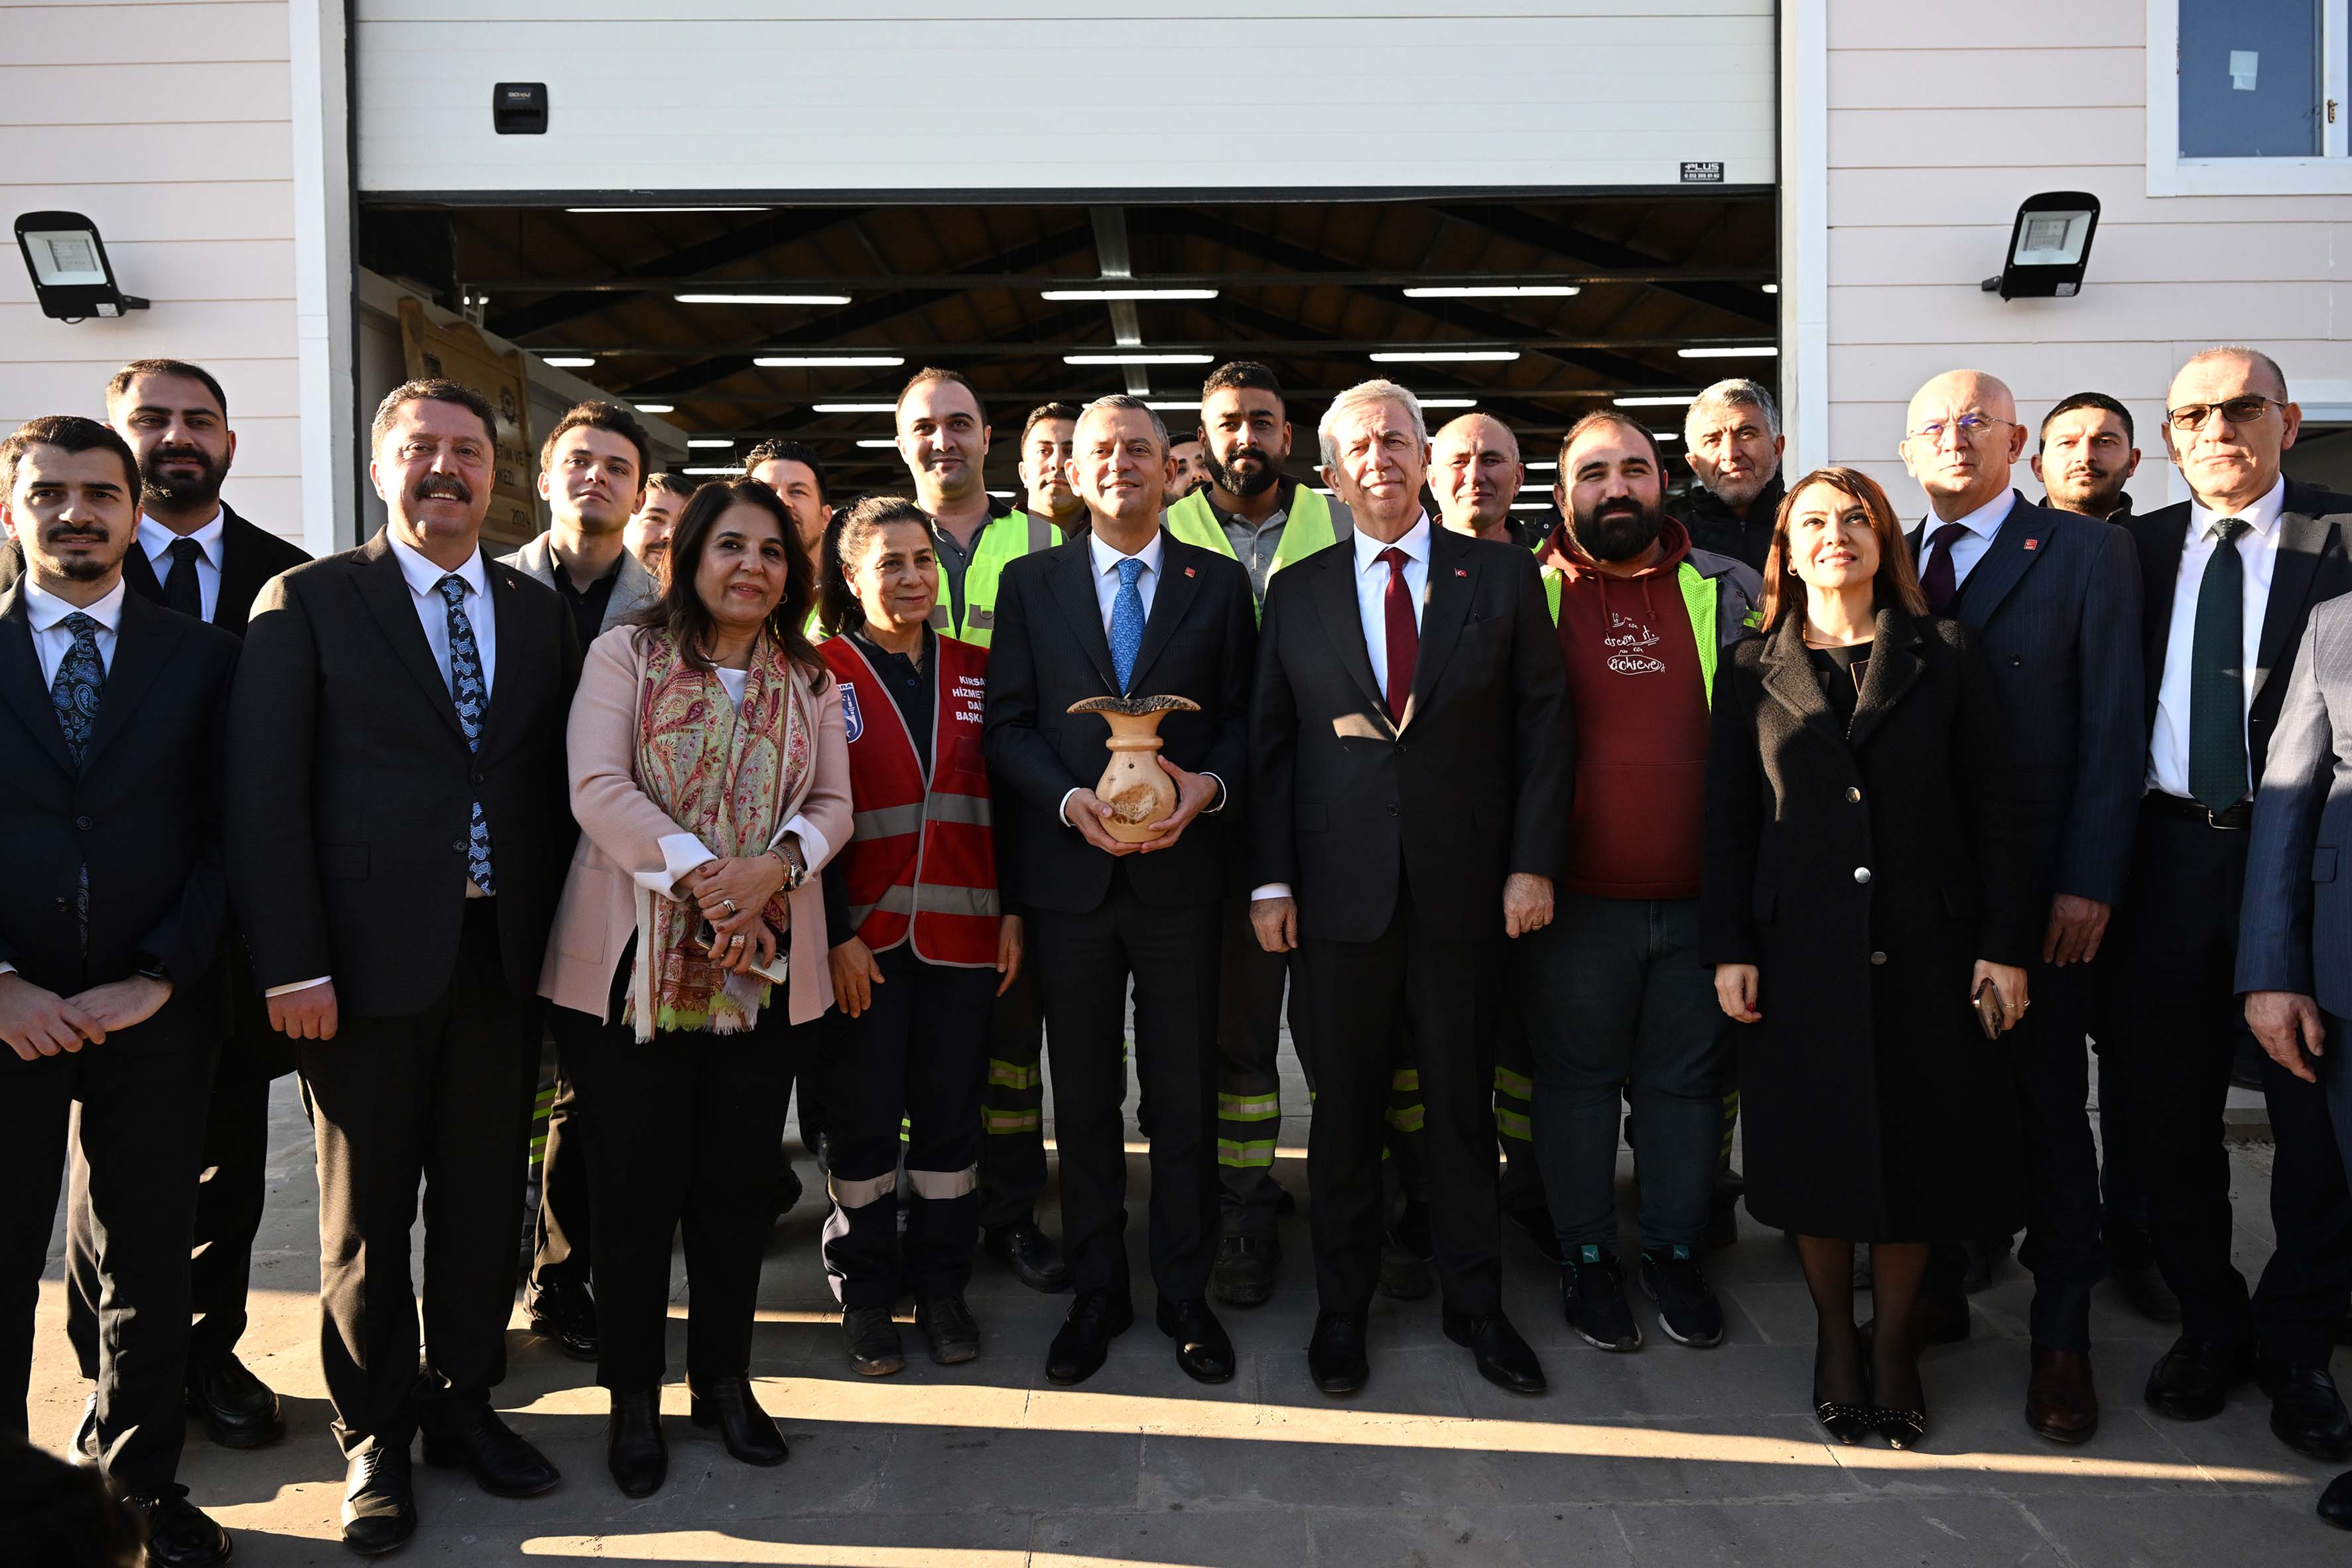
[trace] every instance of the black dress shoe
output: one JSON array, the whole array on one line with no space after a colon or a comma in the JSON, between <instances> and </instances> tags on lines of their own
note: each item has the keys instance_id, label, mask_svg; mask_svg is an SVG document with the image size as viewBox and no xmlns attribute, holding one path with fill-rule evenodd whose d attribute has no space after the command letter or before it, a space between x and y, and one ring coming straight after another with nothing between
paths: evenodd
<instances>
[{"instance_id":1,"label":"black dress shoe","mask_svg":"<svg viewBox=\"0 0 2352 1568\"><path fill-rule=\"evenodd\" d=\"M870 1306L845 1309L843 1323L850 1360L855 1369L864 1376L892 1375L904 1368L903 1343L888 1307Z\"/></svg>"},{"instance_id":2,"label":"black dress shoe","mask_svg":"<svg viewBox=\"0 0 2352 1568\"><path fill-rule=\"evenodd\" d=\"M94 1390L87 1398L84 1412L71 1439L68 1457L80 1463L98 1466L101 1459L98 1440L97 1417L97 1394Z\"/></svg>"},{"instance_id":3,"label":"black dress shoe","mask_svg":"<svg viewBox=\"0 0 2352 1568\"><path fill-rule=\"evenodd\" d=\"M2340 1461L2352 1455L2352 1420L2329 1373L2324 1369L2295 1366L2263 1357L2256 1364L2257 1381L2273 1400L2270 1427L2279 1439L2300 1453L2323 1460Z\"/></svg>"},{"instance_id":4,"label":"black dress shoe","mask_svg":"<svg viewBox=\"0 0 2352 1568\"><path fill-rule=\"evenodd\" d=\"M404 1544L415 1533L417 1518L413 1490L411 1459L406 1445L375 1447L350 1458L341 1517L343 1543L356 1553L372 1556L388 1552Z\"/></svg>"},{"instance_id":5,"label":"black dress shoe","mask_svg":"<svg viewBox=\"0 0 2352 1568\"><path fill-rule=\"evenodd\" d=\"M690 1418L697 1427L717 1426L727 1451L740 1462L761 1468L772 1468L787 1462L789 1447L772 1418L759 1405L748 1378L736 1376L714 1380L707 1384L691 1385Z\"/></svg>"},{"instance_id":6,"label":"black dress shoe","mask_svg":"<svg viewBox=\"0 0 2352 1568\"><path fill-rule=\"evenodd\" d=\"M254 1449L276 1441L284 1436L285 1426L279 1397L232 1353L215 1361L190 1366L186 1387L187 1412L203 1422L207 1435L215 1444L235 1449Z\"/></svg>"},{"instance_id":7,"label":"black dress shoe","mask_svg":"<svg viewBox=\"0 0 2352 1568\"><path fill-rule=\"evenodd\" d=\"M421 1425L424 1461L436 1468L466 1469L485 1493L504 1498L526 1498L551 1491L561 1481L561 1473L535 1447L508 1427L482 1396L471 1399L441 1401L427 1405Z\"/></svg>"},{"instance_id":8,"label":"black dress shoe","mask_svg":"<svg viewBox=\"0 0 2352 1568\"><path fill-rule=\"evenodd\" d=\"M658 1388L636 1393L613 1393L605 1436L608 1469L623 1495L639 1499L652 1494L661 1487L667 1477L667 1450L660 1422Z\"/></svg>"},{"instance_id":9,"label":"black dress shoe","mask_svg":"<svg viewBox=\"0 0 2352 1568\"><path fill-rule=\"evenodd\" d=\"M2340 1529L2352 1531L2352 1470L2335 1478L2325 1490L2315 1508L2320 1518Z\"/></svg>"},{"instance_id":10,"label":"black dress shoe","mask_svg":"<svg viewBox=\"0 0 2352 1568\"><path fill-rule=\"evenodd\" d=\"M2202 1339L2184 1333L2160 1358L2152 1370L2144 1394L2147 1404L2160 1414L2179 1420L2194 1421L2210 1418L2223 1408L2231 1387L2247 1374L2250 1356L2242 1344Z\"/></svg>"},{"instance_id":11,"label":"black dress shoe","mask_svg":"<svg viewBox=\"0 0 2352 1568\"><path fill-rule=\"evenodd\" d=\"M232 1551L230 1538L219 1525L186 1500L187 1488L174 1484L167 1492L155 1497L129 1496L125 1504L145 1522L147 1541L145 1562L151 1568L205 1568L227 1562Z\"/></svg>"},{"instance_id":12,"label":"black dress shoe","mask_svg":"<svg viewBox=\"0 0 2352 1568\"><path fill-rule=\"evenodd\" d=\"M1449 1341L1472 1350L1478 1373L1488 1382L1511 1393L1531 1395L1547 1393L1548 1382L1534 1352L1500 1311L1482 1316L1447 1310L1442 1314L1442 1327Z\"/></svg>"},{"instance_id":13,"label":"black dress shoe","mask_svg":"<svg viewBox=\"0 0 2352 1568\"><path fill-rule=\"evenodd\" d=\"M1132 1303L1125 1297L1114 1298L1106 1293L1089 1292L1077 1295L1050 1345L1045 1374L1051 1383L1066 1386L1082 1383L1097 1372L1107 1358L1110 1340L1133 1325Z\"/></svg>"},{"instance_id":14,"label":"black dress shoe","mask_svg":"<svg viewBox=\"0 0 2352 1568\"><path fill-rule=\"evenodd\" d=\"M952 1293L918 1299L916 1319L926 1336L931 1358L939 1364L957 1364L976 1359L981 1352L981 1331L962 1295Z\"/></svg>"},{"instance_id":15,"label":"black dress shoe","mask_svg":"<svg viewBox=\"0 0 2352 1568\"><path fill-rule=\"evenodd\" d=\"M1212 1274L1212 1292L1219 1301L1228 1305L1248 1307L1261 1305L1270 1299L1281 1254L1280 1243L1275 1236L1233 1236L1221 1238Z\"/></svg>"},{"instance_id":16,"label":"black dress shoe","mask_svg":"<svg viewBox=\"0 0 2352 1568\"><path fill-rule=\"evenodd\" d=\"M1319 1390L1329 1394L1348 1394L1362 1390L1369 1379L1366 1314L1359 1312L1343 1312L1326 1310L1318 1313L1307 1352L1311 1377Z\"/></svg>"},{"instance_id":17,"label":"black dress shoe","mask_svg":"<svg viewBox=\"0 0 2352 1568\"><path fill-rule=\"evenodd\" d=\"M527 1307L531 1331L552 1342L562 1354L576 1361L593 1363L598 1358L600 1342L596 1305L591 1289L581 1281L558 1278L534 1292Z\"/></svg>"},{"instance_id":18,"label":"black dress shoe","mask_svg":"<svg viewBox=\"0 0 2352 1568\"><path fill-rule=\"evenodd\" d=\"M1005 1264L1024 1287L1050 1295L1067 1289L1070 1281L1067 1265L1060 1247L1030 1217L987 1230L983 1239L985 1249Z\"/></svg>"},{"instance_id":19,"label":"black dress shoe","mask_svg":"<svg viewBox=\"0 0 2352 1568\"><path fill-rule=\"evenodd\" d=\"M1156 1317L1159 1330L1177 1343L1179 1366L1191 1379L1204 1384L1223 1384L1234 1376L1235 1360L1231 1340L1202 1297L1173 1300L1162 1297L1158 1303Z\"/></svg>"},{"instance_id":20,"label":"black dress shoe","mask_svg":"<svg viewBox=\"0 0 2352 1568\"><path fill-rule=\"evenodd\" d=\"M2152 1260L2142 1259L2129 1262L2118 1261L2111 1266L2109 1276L2130 1309L2142 1319L2160 1324L2177 1324L2181 1321L2181 1305Z\"/></svg>"}]
</instances>

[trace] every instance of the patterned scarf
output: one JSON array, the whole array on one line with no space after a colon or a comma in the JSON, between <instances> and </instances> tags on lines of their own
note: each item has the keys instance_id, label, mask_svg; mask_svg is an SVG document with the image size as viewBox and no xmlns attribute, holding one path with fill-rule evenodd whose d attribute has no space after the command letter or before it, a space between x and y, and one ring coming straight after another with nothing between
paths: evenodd
<instances>
[{"instance_id":1,"label":"patterned scarf","mask_svg":"<svg viewBox=\"0 0 2352 1568\"><path fill-rule=\"evenodd\" d=\"M772 846L802 804L813 781L814 722L811 705L777 642L763 632L754 648L739 711L716 673L694 668L666 633L653 632L639 696L635 782L646 796L720 858L757 855ZM635 971L624 1016L642 1042L658 1030L731 1033L752 1028L772 988L754 975L729 973L695 937L702 920L695 905L639 889ZM782 911L772 901L769 923L780 926Z\"/></svg>"}]
</instances>

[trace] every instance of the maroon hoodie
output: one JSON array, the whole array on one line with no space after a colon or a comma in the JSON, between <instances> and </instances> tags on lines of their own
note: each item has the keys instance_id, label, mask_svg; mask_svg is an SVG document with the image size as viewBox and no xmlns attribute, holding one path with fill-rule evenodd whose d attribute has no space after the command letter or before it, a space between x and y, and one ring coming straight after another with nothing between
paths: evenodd
<instances>
[{"instance_id":1,"label":"maroon hoodie","mask_svg":"<svg viewBox=\"0 0 2352 1568\"><path fill-rule=\"evenodd\" d=\"M1668 517L1658 537L1664 553L1655 564L1630 577L1603 574L1559 527L1541 551L1541 562L1564 573L1558 632L1566 658L1578 742L1566 887L1572 892L1617 899L1685 899L1698 896L1702 861L1702 823L1710 716L1698 653L1677 574L1691 546L1683 523Z\"/></svg>"}]
</instances>

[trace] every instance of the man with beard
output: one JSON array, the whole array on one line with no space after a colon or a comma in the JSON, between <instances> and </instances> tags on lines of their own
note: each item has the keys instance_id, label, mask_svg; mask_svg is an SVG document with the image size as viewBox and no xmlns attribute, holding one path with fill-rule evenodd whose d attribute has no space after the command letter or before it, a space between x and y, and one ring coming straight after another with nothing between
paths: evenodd
<instances>
[{"instance_id":1,"label":"man with beard","mask_svg":"<svg viewBox=\"0 0 2352 1568\"><path fill-rule=\"evenodd\" d=\"M1309 1373L1326 1394L1353 1394L1368 1381L1367 1317L1381 1269L1383 1131L1400 1022L1410 1031L1426 1115L1432 1230L1447 1338L1471 1350L1480 1375L1510 1392L1536 1394L1548 1386L1539 1362L1503 1312L1492 1095L1496 998L1507 942L1548 924L1568 828L1572 733L1561 661L1534 558L1525 551L1433 529L1420 501L1429 449L1421 405L1406 388L1376 379L1340 394L1318 429L1324 477L1349 500L1357 526L1349 545L1319 551L1280 577L1266 598L1253 710L1253 931L1268 952L1299 952L1298 984L1316 1099L1308 1144L1319 1313L1308 1351Z\"/></svg>"},{"instance_id":2,"label":"man with beard","mask_svg":"<svg viewBox=\"0 0 2352 1568\"><path fill-rule=\"evenodd\" d=\"M650 438L634 415L618 404L592 400L576 405L561 416L543 442L538 488L550 510L551 528L500 562L556 590L572 615L576 636L583 649L605 631L625 623L659 599L659 580L625 548L625 529L645 493L644 478L650 465ZM558 1065L550 1085L532 1265L523 1297L531 1329L574 1360L594 1362L600 1343L591 1278L593 1219L584 1138L572 1084ZM585 1022L585 1016L560 1007L550 1014L560 1060L568 1027Z\"/></svg>"},{"instance_id":3,"label":"man with beard","mask_svg":"<svg viewBox=\"0 0 2352 1568\"><path fill-rule=\"evenodd\" d=\"M1278 1054L1284 989L1292 969L1286 954L1263 949L1250 927L1247 868L1236 859L1223 912L1218 1086L1221 1227L1213 1289L1219 1300L1237 1307L1262 1304L1270 1298L1280 1257L1277 1221L1289 1200L1272 1173L1281 1114ZM1261 603L1276 572L1348 536L1353 526L1349 510L1283 472L1293 443L1281 384L1269 368L1253 362L1234 362L1215 369L1203 384L1200 430L1208 482L1168 509L1165 526L1174 538L1240 560ZM1294 1041L1304 1053L1298 1008L1290 1011Z\"/></svg>"},{"instance_id":4,"label":"man with beard","mask_svg":"<svg viewBox=\"0 0 2352 1568\"><path fill-rule=\"evenodd\" d=\"M1208 481L1205 446L1199 438L1178 439L1171 445L1171 457L1176 466L1176 477L1169 491L1168 501L1170 506L1190 495Z\"/></svg>"},{"instance_id":5,"label":"man with beard","mask_svg":"<svg viewBox=\"0 0 2352 1568\"><path fill-rule=\"evenodd\" d=\"M197 1199L191 1290L196 1318L188 1346L187 1399L214 1442L236 1449L264 1446L284 1434L281 1401L235 1354L247 1323L251 1253L265 1207L269 1083L294 1068L290 1048L270 1031L242 937L232 929L220 945L228 1023L208 1105ZM237 515L219 496L236 447L219 383L201 367L175 360L142 360L122 366L107 386L109 423L140 458L142 479L137 541L123 559L123 583L140 595L241 637L255 597L268 578L310 559L302 550ZM88 1194L89 1167L77 1150L71 1163L68 1198L68 1334L86 1376L93 1377L100 1359L100 1279ZM94 1429L94 1401L76 1438L81 1447Z\"/></svg>"},{"instance_id":6,"label":"man with beard","mask_svg":"<svg viewBox=\"0 0 2352 1568\"><path fill-rule=\"evenodd\" d=\"M2021 1258L2035 1276L2025 1420L2031 1431L2062 1444L2088 1440L2100 1419L2089 1353L2089 1292L2105 1272L2097 1163L2086 1114L2091 971L2130 868L2137 801L2142 793L2145 736L2138 570L2130 537L2121 528L2026 503L2010 483L2026 438L2009 387L1988 374L1962 369L1931 378L1910 401L1901 456L1927 495L1932 515L1909 535L1928 608L1969 627L1990 671L2019 764L2015 825L2047 923L2039 962L2028 967L2031 1007L2012 1030L2027 1173L2028 1227ZM1964 1247L1942 1243L1931 1251L1916 1332L1947 1340L1969 1332ZM1989 1251L2006 1247L2007 1237L1985 1238Z\"/></svg>"},{"instance_id":7,"label":"man with beard","mask_svg":"<svg viewBox=\"0 0 2352 1568\"><path fill-rule=\"evenodd\" d=\"M2028 458L2032 472L2045 486L2042 507L2069 511L2119 524L2132 514L2132 500L2125 489L2140 461L2132 416L2125 405L2105 394L2085 391L2059 402L2042 421L2040 449Z\"/></svg>"},{"instance_id":8,"label":"man with beard","mask_svg":"<svg viewBox=\"0 0 2352 1568\"><path fill-rule=\"evenodd\" d=\"M1061 544L1064 535L1045 512L1005 508L987 494L983 469L992 434L977 391L957 372L930 367L918 372L900 393L897 412L898 441L923 510L930 516L940 587L932 629L986 648L993 641L1002 574L1013 562ZM1044 1039L1036 966L1031 965L992 1011L989 1082L983 1095L982 1245L1026 1287L1048 1294L1066 1289L1072 1276L1060 1247L1035 1220L1034 1205L1046 1179L1042 1125ZM1058 422L1033 417L1024 439ZM1031 463L1024 450L1021 468L1027 480Z\"/></svg>"},{"instance_id":9,"label":"man with beard","mask_svg":"<svg viewBox=\"0 0 2352 1568\"><path fill-rule=\"evenodd\" d=\"M1698 907L1710 703L1720 653L1747 635L1761 579L1740 561L1694 547L1684 526L1664 515L1664 464L1654 435L1632 416L1608 409L1580 418L1560 446L1555 497L1564 521L1541 552L1562 582L1557 627L1580 736L1565 878L1553 924L1523 940L1513 962L1516 1001L1533 1039L1537 1135L1562 1256L1561 1291L1568 1323L1596 1348L1629 1352L1642 1346L1615 1247L1614 1173L1619 1100L1629 1099L1638 1131L1640 1282L1669 1338L1699 1348L1721 1342L1722 1310L1699 1268L1722 1131L1722 1083L1729 1036L1701 949Z\"/></svg>"},{"instance_id":10,"label":"man with beard","mask_svg":"<svg viewBox=\"0 0 2352 1568\"><path fill-rule=\"evenodd\" d=\"M1689 405L1685 420L1685 460L1701 487L1685 500L1689 536L1695 546L1738 560L1760 574L1785 488L1779 471L1785 446L1773 401L1768 390L1752 380L1734 377L1707 387Z\"/></svg>"},{"instance_id":11,"label":"man with beard","mask_svg":"<svg viewBox=\"0 0 2352 1568\"><path fill-rule=\"evenodd\" d=\"M1029 516L1048 518L1066 539L1078 536L1088 525L1087 509L1070 482L1067 469L1079 407L1071 402L1054 402L1033 408L1024 425L1017 471L1022 481Z\"/></svg>"},{"instance_id":12,"label":"man with beard","mask_svg":"<svg viewBox=\"0 0 2352 1568\"><path fill-rule=\"evenodd\" d=\"M371 475L389 521L367 543L275 578L257 602L230 707L227 860L273 1026L295 1042L315 1126L319 1178L324 1377L347 1465L343 1542L364 1555L394 1550L416 1529L409 1444L421 1427L426 1463L466 1469L484 1493L534 1496L560 1483L556 1468L494 1414L489 1394L503 1376L541 1032L537 994L546 941L572 842L564 731L581 659L573 616L559 594L482 552L479 536L494 485L496 410L479 393L449 380L417 380L393 390L373 420ZM421 1346L409 1239L424 1184L425 1272Z\"/></svg>"},{"instance_id":13,"label":"man with beard","mask_svg":"<svg viewBox=\"0 0 2352 1568\"><path fill-rule=\"evenodd\" d=\"M226 912L220 836L220 735L236 656L235 637L126 592L121 563L134 547L140 473L134 455L113 431L87 418L37 418L0 443L0 521L24 551L26 572L0 595L0 771L9 782L0 830L0 1240L6 1393L0 1393L0 1443L24 1440L37 1302L69 1137L87 1163L100 1296L94 1407L80 1457L100 1467L142 1520L146 1563L172 1568L227 1561L231 1542L175 1481L185 1430L184 1377L190 1331L190 1253L208 1092L223 1023L215 952Z\"/></svg>"},{"instance_id":14,"label":"man with beard","mask_svg":"<svg viewBox=\"0 0 2352 1568\"><path fill-rule=\"evenodd\" d=\"M767 487L782 500L813 563L820 559L824 536L833 515L823 463L813 449L799 441L772 439L757 444L744 458L744 476Z\"/></svg>"},{"instance_id":15,"label":"man with beard","mask_svg":"<svg viewBox=\"0 0 2352 1568\"><path fill-rule=\"evenodd\" d=\"M665 580L669 542L674 527L695 487L689 481L663 470L647 476L642 500L624 531L624 547L658 581Z\"/></svg>"}]
</instances>

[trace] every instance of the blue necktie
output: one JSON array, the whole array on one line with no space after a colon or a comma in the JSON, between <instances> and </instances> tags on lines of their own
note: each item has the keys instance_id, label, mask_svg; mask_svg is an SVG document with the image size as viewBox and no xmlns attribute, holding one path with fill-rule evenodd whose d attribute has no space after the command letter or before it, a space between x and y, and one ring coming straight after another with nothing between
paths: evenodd
<instances>
[{"instance_id":1,"label":"blue necktie","mask_svg":"<svg viewBox=\"0 0 2352 1568\"><path fill-rule=\"evenodd\" d=\"M462 607L466 586L462 577L449 573L436 584L446 605L451 691L455 707L470 752L478 753L488 697L478 649L469 620ZM468 835L468 876L484 894L495 894L489 834L478 796L472 801Z\"/></svg>"},{"instance_id":2,"label":"blue necktie","mask_svg":"<svg viewBox=\"0 0 2352 1568\"><path fill-rule=\"evenodd\" d=\"M59 665L51 689L52 700L70 757L79 768L100 707L106 676L95 640L99 624L87 614L77 612L68 616L61 624L72 636L72 643ZM89 935L89 888L87 862L79 867L75 901L82 950L87 954Z\"/></svg>"},{"instance_id":3,"label":"blue necktie","mask_svg":"<svg viewBox=\"0 0 2352 1568\"><path fill-rule=\"evenodd\" d=\"M1112 609L1110 642L1115 671L1122 695L1126 695L1144 634L1145 613L1138 584L1145 563L1132 557L1121 560L1118 566L1120 581Z\"/></svg>"}]
</instances>

